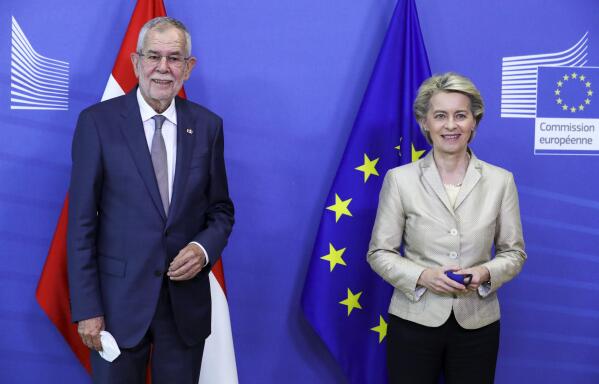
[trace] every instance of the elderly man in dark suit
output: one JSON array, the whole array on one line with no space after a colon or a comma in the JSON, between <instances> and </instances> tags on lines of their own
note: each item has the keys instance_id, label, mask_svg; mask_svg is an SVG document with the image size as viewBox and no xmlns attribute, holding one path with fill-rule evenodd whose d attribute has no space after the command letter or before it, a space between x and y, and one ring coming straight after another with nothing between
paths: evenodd
<instances>
[{"instance_id":1,"label":"elderly man in dark suit","mask_svg":"<svg viewBox=\"0 0 599 384\"><path fill-rule=\"evenodd\" d=\"M222 119L207 109L176 96L197 62L191 55L191 39L184 25L173 18L160 17L149 21L140 32L137 51L130 55L140 86L129 94L89 107L80 114L73 140L68 237L68 267L72 314L84 343L93 350L91 358L95 383L145 383L146 367L151 355L152 377L154 383L198 383L204 343L211 330L211 306L208 273L225 246L233 224L233 206L229 197L223 153ZM99 335L102 330L111 332L123 353L111 364L96 353L102 348Z\"/></svg>"}]
</instances>

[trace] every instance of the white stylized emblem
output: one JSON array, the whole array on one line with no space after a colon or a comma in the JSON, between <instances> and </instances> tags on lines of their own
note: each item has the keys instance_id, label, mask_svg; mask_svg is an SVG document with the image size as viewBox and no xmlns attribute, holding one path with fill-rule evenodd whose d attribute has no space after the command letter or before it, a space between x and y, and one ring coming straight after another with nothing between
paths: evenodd
<instances>
[{"instance_id":1,"label":"white stylized emblem","mask_svg":"<svg viewBox=\"0 0 599 384\"><path fill-rule=\"evenodd\" d=\"M537 94L538 70L539 66L548 67L582 67L587 63L588 39L587 31L578 42L571 47L563 51L555 53L518 56L504 57L502 61L501 113L501 118L535 118L537 107Z\"/></svg>"},{"instance_id":2,"label":"white stylized emblem","mask_svg":"<svg viewBox=\"0 0 599 384\"><path fill-rule=\"evenodd\" d=\"M44 110L68 110L69 76L69 63L42 56L35 51L14 17L12 17L11 77L11 109Z\"/></svg>"}]
</instances>

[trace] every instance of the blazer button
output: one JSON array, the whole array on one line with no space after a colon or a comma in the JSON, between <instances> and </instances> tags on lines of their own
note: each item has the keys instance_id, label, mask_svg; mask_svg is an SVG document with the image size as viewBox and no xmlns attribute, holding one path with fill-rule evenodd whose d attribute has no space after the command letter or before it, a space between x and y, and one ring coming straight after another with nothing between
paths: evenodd
<instances>
[{"instance_id":1,"label":"blazer button","mask_svg":"<svg viewBox=\"0 0 599 384\"><path fill-rule=\"evenodd\" d=\"M453 236L456 236L458 233L457 229L453 228L450 230L450 234Z\"/></svg>"},{"instance_id":2,"label":"blazer button","mask_svg":"<svg viewBox=\"0 0 599 384\"><path fill-rule=\"evenodd\" d=\"M457 252L453 252L453 251L449 253L449 257L452 259L456 259L458 255Z\"/></svg>"},{"instance_id":3,"label":"blazer button","mask_svg":"<svg viewBox=\"0 0 599 384\"><path fill-rule=\"evenodd\" d=\"M167 231L166 229L164 233L165 237L168 237L169 233L168 229Z\"/></svg>"},{"instance_id":4,"label":"blazer button","mask_svg":"<svg viewBox=\"0 0 599 384\"><path fill-rule=\"evenodd\" d=\"M163 274L162 270L157 269L157 270L154 271L154 275L158 277L161 277Z\"/></svg>"}]
</instances>

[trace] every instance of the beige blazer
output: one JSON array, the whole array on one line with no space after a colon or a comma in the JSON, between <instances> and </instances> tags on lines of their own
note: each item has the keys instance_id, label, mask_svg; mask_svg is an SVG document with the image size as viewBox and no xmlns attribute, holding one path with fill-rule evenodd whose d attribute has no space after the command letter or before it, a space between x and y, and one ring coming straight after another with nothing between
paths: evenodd
<instances>
[{"instance_id":1,"label":"beige blazer","mask_svg":"<svg viewBox=\"0 0 599 384\"><path fill-rule=\"evenodd\" d=\"M521 225L517 190L511 173L480 160L472 154L467 171L453 208L450 203L431 152L427 156L413 163L392 169L387 172L380 194L378 209L367 256L367 260L374 271L395 288L389 308L389 314L427 326L436 327L444 324L453 310L458 323L466 329L477 329L498 320L501 315L496 290L519 273L526 258ZM490 283L480 287L478 291L457 295L440 295L416 285L417 281L424 268L455 265L465 268L480 265L486 266L490 272ZM495 256L490 255L494 245ZM400 251L403 244L403 256Z\"/></svg>"}]
</instances>

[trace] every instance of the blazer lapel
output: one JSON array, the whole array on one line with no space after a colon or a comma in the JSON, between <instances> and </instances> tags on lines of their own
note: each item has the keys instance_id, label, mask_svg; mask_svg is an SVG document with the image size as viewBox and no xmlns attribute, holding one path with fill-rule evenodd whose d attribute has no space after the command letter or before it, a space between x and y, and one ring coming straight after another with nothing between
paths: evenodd
<instances>
[{"instance_id":1,"label":"blazer lapel","mask_svg":"<svg viewBox=\"0 0 599 384\"><path fill-rule=\"evenodd\" d=\"M481 178L481 169L482 167L479 161L473 153L470 150L469 152L471 156L470 161L459 192L456 200L454 209L456 210L470 193L477 184Z\"/></svg>"},{"instance_id":2,"label":"blazer lapel","mask_svg":"<svg viewBox=\"0 0 599 384\"><path fill-rule=\"evenodd\" d=\"M126 95L126 108L123 112L123 121L120 127L128 145L137 168L143 180L155 206L164 220L166 220L166 215L162 204L158 187L147 142L136 96L136 89Z\"/></svg>"},{"instance_id":3,"label":"blazer lapel","mask_svg":"<svg viewBox=\"0 0 599 384\"><path fill-rule=\"evenodd\" d=\"M184 190L188 175L189 165L192 156L194 145L194 130L193 132L194 123L191 118L191 114L187 110L184 99L177 97L175 103L177 114L177 142L176 165L171 202L169 210L169 216L167 220L167 226L171 219L174 215L183 196Z\"/></svg>"},{"instance_id":4,"label":"blazer lapel","mask_svg":"<svg viewBox=\"0 0 599 384\"><path fill-rule=\"evenodd\" d=\"M453 215L454 211L450 203L446 192L441 179L440 175L434 162L433 153L431 149L422 161L420 166L422 170L423 178L429 186L434 192L450 213Z\"/></svg>"}]
</instances>

